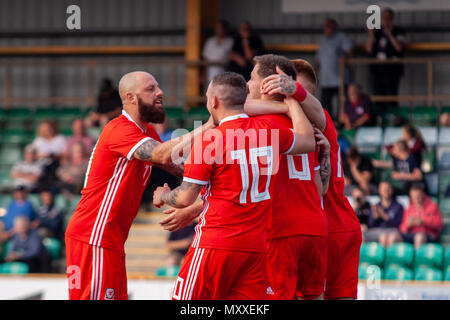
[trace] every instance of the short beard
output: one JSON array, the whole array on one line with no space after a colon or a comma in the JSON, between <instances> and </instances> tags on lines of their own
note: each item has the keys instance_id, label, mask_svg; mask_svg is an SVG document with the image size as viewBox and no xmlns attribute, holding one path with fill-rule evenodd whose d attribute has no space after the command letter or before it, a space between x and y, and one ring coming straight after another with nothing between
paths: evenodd
<instances>
[{"instance_id":1,"label":"short beard","mask_svg":"<svg viewBox=\"0 0 450 320\"><path fill-rule=\"evenodd\" d=\"M165 109L162 107L156 107L155 104L147 104L142 101L140 97L138 97L138 106L139 116L141 120L146 122L149 123L162 123L165 121L166 115Z\"/></svg>"}]
</instances>

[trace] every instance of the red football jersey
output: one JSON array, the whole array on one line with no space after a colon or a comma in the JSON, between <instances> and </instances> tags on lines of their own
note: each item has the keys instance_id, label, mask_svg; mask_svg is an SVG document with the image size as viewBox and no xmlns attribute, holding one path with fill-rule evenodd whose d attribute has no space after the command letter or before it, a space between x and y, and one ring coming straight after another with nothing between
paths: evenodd
<instances>
[{"instance_id":1,"label":"red football jersey","mask_svg":"<svg viewBox=\"0 0 450 320\"><path fill-rule=\"evenodd\" d=\"M318 161L316 152L312 152L308 154L292 155L280 155L279 171L274 180L274 197L272 203L272 213L269 224L269 233L268 237L272 239L296 235L305 235L326 236L328 228L326 216L321 206L321 198L314 180L315 171L320 168ZM292 128L292 122L287 116L281 115L270 115L265 117L271 118L279 126L286 126Z\"/></svg>"},{"instance_id":2,"label":"red football jersey","mask_svg":"<svg viewBox=\"0 0 450 320\"><path fill-rule=\"evenodd\" d=\"M343 232L360 230L360 224L353 209L344 193L344 176L342 167L340 147L337 141L337 136L333 121L327 111L324 108L324 112L326 117L326 126L323 132L324 136L328 139L330 146L330 156L331 174L329 182L329 187L327 193L323 196L324 208L328 218L328 224L329 232Z\"/></svg>"},{"instance_id":3,"label":"red football jersey","mask_svg":"<svg viewBox=\"0 0 450 320\"><path fill-rule=\"evenodd\" d=\"M272 174L276 173L278 156L279 152L289 152L294 144L294 133L287 127L274 127L273 123L258 117L249 118L246 114L241 114L224 118L216 129L206 131L197 139L185 164L184 181L192 182L206 186L206 191L203 196L204 205L192 244L193 248L208 248L254 252L266 252L267 227L270 210L271 188Z\"/></svg>"},{"instance_id":4,"label":"red football jersey","mask_svg":"<svg viewBox=\"0 0 450 320\"><path fill-rule=\"evenodd\" d=\"M103 130L92 153L87 171L81 199L66 229L66 236L97 246L113 249L123 249L130 228L139 208L143 192L146 186L152 170L152 163L135 159L133 155L135 151L141 144L150 139L161 141L155 129L149 124L144 130L137 125L124 110L122 115L110 121Z\"/></svg>"}]
</instances>

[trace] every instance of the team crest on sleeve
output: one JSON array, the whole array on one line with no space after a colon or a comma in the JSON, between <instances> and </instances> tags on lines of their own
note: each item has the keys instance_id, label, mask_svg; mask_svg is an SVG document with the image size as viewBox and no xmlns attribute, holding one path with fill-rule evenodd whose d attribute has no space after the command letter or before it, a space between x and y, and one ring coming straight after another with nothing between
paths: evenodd
<instances>
[{"instance_id":1,"label":"team crest on sleeve","mask_svg":"<svg viewBox=\"0 0 450 320\"><path fill-rule=\"evenodd\" d=\"M107 288L105 292L105 296L104 299L107 300L113 300L114 298L114 296L115 292L113 288Z\"/></svg>"}]
</instances>

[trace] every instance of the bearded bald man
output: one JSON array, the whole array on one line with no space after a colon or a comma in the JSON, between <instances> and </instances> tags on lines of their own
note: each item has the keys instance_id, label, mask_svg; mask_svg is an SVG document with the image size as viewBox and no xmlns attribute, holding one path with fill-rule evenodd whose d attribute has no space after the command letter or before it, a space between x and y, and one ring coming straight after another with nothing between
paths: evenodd
<instances>
[{"instance_id":1,"label":"bearded bald man","mask_svg":"<svg viewBox=\"0 0 450 320\"><path fill-rule=\"evenodd\" d=\"M67 265L67 271L69 283L69 299L78 300L128 299L124 246L130 228L139 208L143 192L148 182L154 164L177 176L183 176L183 164L173 164L172 157L173 150L180 150L193 141L196 135L213 126L212 121L181 137L162 143L156 131L150 123L162 123L166 117L163 105L163 92L155 78L147 72L137 71L123 75L119 83L119 92L123 105L122 115L110 121L102 131L90 158L81 199L69 223L65 233Z\"/></svg>"}]
</instances>

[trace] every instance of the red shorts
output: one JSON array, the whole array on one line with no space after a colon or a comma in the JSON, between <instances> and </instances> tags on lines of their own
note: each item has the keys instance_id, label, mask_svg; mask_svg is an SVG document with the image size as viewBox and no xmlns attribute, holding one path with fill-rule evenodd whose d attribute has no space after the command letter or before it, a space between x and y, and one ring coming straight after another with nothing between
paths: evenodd
<instances>
[{"instance_id":1,"label":"red shorts","mask_svg":"<svg viewBox=\"0 0 450 320\"><path fill-rule=\"evenodd\" d=\"M202 248L193 248L191 247L185 257L175 284L172 300L263 300L268 298L266 294L268 287L268 283L266 269L266 257L265 253L259 253Z\"/></svg>"},{"instance_id":2,"label":"red shorts","mask_svg":"<svg viewBox=\"0 0 450 320\"><path fill-rule=\"evenodd\" d=\"M90 245L86 243L66 237L66 250L67 272L69 287L69 300L128 300L127 287L127 281L125 265L125 256L124 251L108 249Z\"/></svg>"},{"instance_id":3,"label":"red shorts","mask_svg":"<svg viewBox=\"0 0 450 320\"><path fill-rule=\"evenodd\" d=\"M351 232L329 233L328 240L328 263L326 281L325 299L350 298L357 299L358 273L360 250L362 239L361 230Z\"/></svg>"},{"instance_id":4,"label":"red shorts","mask_svg":"<svg viewBox=\"0 0 450 320\"><path fill-rule=\"evenodd\" d=\"M282 300L290 300L298 298L303 299L313 299L319 297L324 291L327 260L327 238L320 236L297 235L275 239L268 240L268 263L267 267L268 271L270 285L274 292L273 299Z\"/></svg>"}]
</instances>

